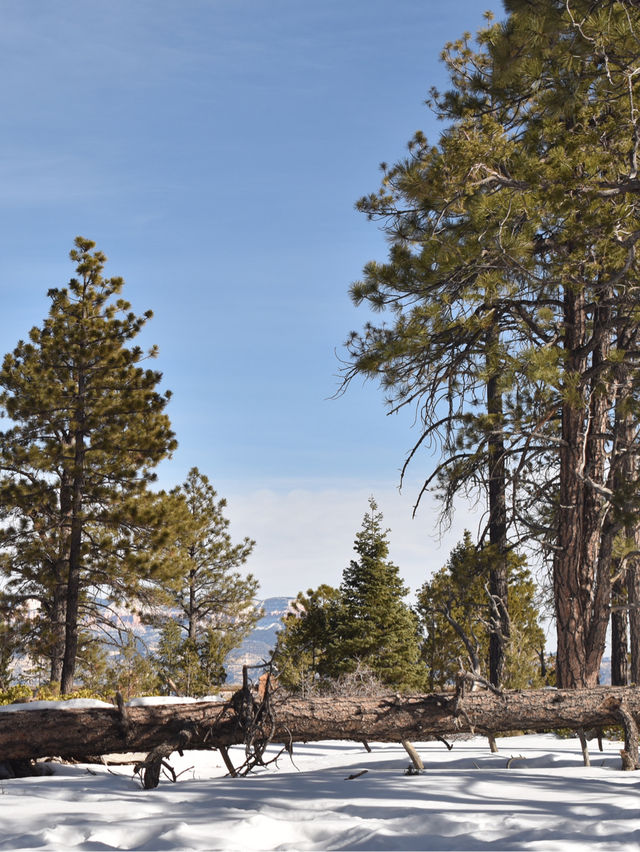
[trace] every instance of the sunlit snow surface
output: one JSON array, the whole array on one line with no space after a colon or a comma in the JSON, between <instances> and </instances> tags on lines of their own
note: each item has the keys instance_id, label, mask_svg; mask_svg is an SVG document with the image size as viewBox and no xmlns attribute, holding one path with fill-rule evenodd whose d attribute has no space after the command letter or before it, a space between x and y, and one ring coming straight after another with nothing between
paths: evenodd
<instances>
[{"instance_id":1,"label":"sunlit snow surface","mask_svg":"<svg viewBox=\"0 0 640 852\"><path fill-rule=\"evenodd\" d=\"M115 708L113 704L94 699L81 698L83 699L71 699L63 701L55 700L37 700L26 703L16 703L0 706L0 712L15 712L27 710L39 710L54 709L54 710L67 709Z\"/></svg>"},{"instance_id":2,"label":"sunlit snow surface","mask_svg":"<svg viewBox=\"0 0 640 852\"><path fill-rule=\"evenodd\" d=\"M114 704L105 702L95 699L81 698L83 699L55 700L37 700L25 703L17 703L0 706L0 712L15 712L27 710L39 710L52 709L56 710L77 709L107 708L114 709ZM212 695L199 698L167 696L155 696L135 698L127 702L127 706L151 706L208 702L220 702L224 700L218 695Z\"/></svg>"},{"instance_id":3,"label":"sunlit snow surface","mask_svg":"<svg viewBox=\"0 0 640 852\"><path fill-rule=\"evenodd\" d=\"M210 695L196 698L188 697L162 696L155 696L134 698L127 702L127 706L146 706L161 705L212 702L222 702L225 700L219 695Z\"/></svg>"},{"instance_id":4,"label":"sunlit snow surface","mask_svg":"<svg viewBox=\"0 0 640 852\"><path fill-rule=\"evenodd\" d=\"M173 754L171 764L180 775L176 784L164 779L156 790L144 791L131 768L54 764L54 776L0 782L0 849L171 850L529 850L636 850L640 848L640 773L619 772L621 743L606 742L602 754L592 742L592 768L584 768L578 740L537 735L499 739L499 754L491 754L483 738L456 742L451 752L438 742L418 745L426 770L419 776L404 775L409 758L399 745L373 744L370 754L359 744L334 742L295 745L293 764L285 753L274 766L245 778L228 779L218 752L185 752L184 757ZM230 750L237 765L243 761L241 748Z\"/></svg>"}]
</instances>

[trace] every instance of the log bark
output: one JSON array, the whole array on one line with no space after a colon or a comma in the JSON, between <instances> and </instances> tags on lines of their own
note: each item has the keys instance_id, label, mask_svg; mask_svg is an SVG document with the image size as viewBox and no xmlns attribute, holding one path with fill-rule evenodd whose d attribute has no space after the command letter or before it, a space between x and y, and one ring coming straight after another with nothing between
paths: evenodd
<instances>
[{"instance_id":1,"label":"log bark","mask_svg":"<svg viewBox=\"0 0 640 852\"><path fill-rule=\"evenodd\" d=\"M481 691L458 694L434 694L372 698L329 697L308 699L288 698L278 693L272 697L269 730L263 733L275 743L334 740L401 742L405 740L420 741L466 732L488 735L516 729L540 730L594 728L621 723L621 709L636 720L640 718L640 687L598 687L586 690L538 690L497 694ZM238 714L233 701L223 704L210 702L119 708L23 710L0 714L0 760L54 756L79 759L117 752L150 752L164 745L190 749L210 749L244 743L247 737L246 716ZM254 740L260 736L260 718L250 734Z\"/></svg>"}]
</instances>

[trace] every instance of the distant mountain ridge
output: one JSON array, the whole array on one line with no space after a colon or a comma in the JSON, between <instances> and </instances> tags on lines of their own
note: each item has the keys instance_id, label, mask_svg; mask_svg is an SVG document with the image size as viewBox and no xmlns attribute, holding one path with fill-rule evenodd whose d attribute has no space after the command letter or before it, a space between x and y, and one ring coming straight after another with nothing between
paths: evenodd
<instances>
[{"instance_id":1,"label":"distant mountain ridge","mask_svg":"<svg viewBox=\"0 0 640 852\"><path fill-rule=\"evenodd\" d=\"M269 659L276 643L276 635L282 627L282 619L291 609L291 603L296 599L292 597L271 597L257 602L264 612L263 617L257 622L256 626L237 649L230 652L225 661L225 667L227 671L227 684L236 684L242 681L242 667L246 665L250 666L259 664Z\"/></svg>"}]
</instances>

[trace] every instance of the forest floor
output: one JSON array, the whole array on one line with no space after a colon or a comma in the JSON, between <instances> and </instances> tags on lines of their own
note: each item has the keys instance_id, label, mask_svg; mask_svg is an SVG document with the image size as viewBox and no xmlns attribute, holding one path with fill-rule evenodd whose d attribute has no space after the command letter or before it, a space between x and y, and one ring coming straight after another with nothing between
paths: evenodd
<instances>
[{"instance_id":1,"label":"forest floor","mask_svg":"<svg viewBox=\"0 0 640 852\"><path fill-rule=\"evenodd\" d=\"M578 739L561 739L549 734L499 738L499 753L491 754L485 738L455 741L451 752L440 742L416 744L426 767L422 775L405 774L410 760L398 744L371 744L371 754L360 744L339 742L295 745L293 761L284 753L276 763L245 778L229 778L219 752L190 752L170 758L179 780L162 779L157 789L144 791L131 766L71 765L52 762L53 775L0 781L0 849L169 850L530 850L636 850L640 848L640 772L620 772L620 742L605 740L602 753L592 741L592 767L584 768ZM242 748L230 750L236 764L242 763Z\"/></svg>"}]
</instances>

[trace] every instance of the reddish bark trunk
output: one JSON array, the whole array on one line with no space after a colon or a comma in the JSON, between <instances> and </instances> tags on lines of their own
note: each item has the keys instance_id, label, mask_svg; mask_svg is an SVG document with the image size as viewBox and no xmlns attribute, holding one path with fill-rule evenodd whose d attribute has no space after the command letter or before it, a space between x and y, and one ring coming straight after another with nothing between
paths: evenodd
<instances>
[{"instance_id":1,"label":"reddish bark trunk","mask_svg":"<svg viewBox=\"0 0 640 852\"><path fill-rule=\"evenodd\" d=\"M640 561L634 558L629 560L626 580L628 599L630 666L629 679L632 684L640 685ZM640 530L635 529L634 534L637 548L640 544Z\"/></svg>"},{"instance_id":2,"label":"reddish bark trunk","mask_svg":"<svg viewBox=\"0 0 640 852\"><path fill-rule=\"evenodd\" d=\"M592 347L587 346L587 314L583 292L567 287L564 294L565 348L566 354L562 409L562 442L560 450L560 483L557 549L554 559L554 592L557 628L557 682L560 687L577 689L594 686L598 680L601 660L604 652L610 608L610 579L613 535L607 528L607 505L600 489L605 483L607 419L611 401L603 388L599 370L606 361L610 338L605 310L596 309L593 320ZM589 384L585 378L590 367L594 377Z\"/></svg>"},{"instance_id":3,"label":"reddish bark trunk","mask_svg":"<svg viewBox=\"0 0 640 852\"><path fill-rule=\"evenodd\" d=\"M611 685L622 686L629 684L628 645L627 614L626 605L627 599L625 587L621 579L617 579L612 587L611 640L612 655L611 660Z\"/></svg>"}]
</instances>

